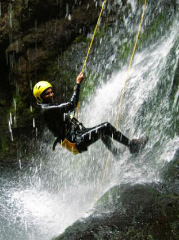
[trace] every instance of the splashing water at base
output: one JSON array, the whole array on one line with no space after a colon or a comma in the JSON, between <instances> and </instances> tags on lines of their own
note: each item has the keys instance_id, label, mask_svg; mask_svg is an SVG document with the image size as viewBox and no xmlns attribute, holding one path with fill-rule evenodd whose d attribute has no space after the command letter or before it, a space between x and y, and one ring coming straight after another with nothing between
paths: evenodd
<instances>
[{"instance_id":1,"label":"splashing water at base","mask_svg":"<svg viewBox=\"0 0 179 240\"><path fill-rule=\"evenodd\" d=\"M175 72L178 62L178 57L179 50L177 42L179 37L178 28L178 22L174 20L173 25L165 35L149 47L136 54L134 60L125 89L119 125L120 130L126 135L131 138L140 136L143 134L149 136L149 141L142 153L136 156L129 153L128 149L120 144L115 143L120 149L120 155L115 159L102 144L100 141L89 147L89 150L81 155L73 156L63 149L57 148L56 152L52 153L51 148L51 144L41 143L39 148L39 152L32 161L33 165L30 170L25 168L19 170L12 174L12 170L8 169L5 172L2 168L0 181L2 186L0 197L1 224L0 229L2 240L6 239L11 240L47 240L60 233L76 220L89 214L92 208L96 198L100 197L104 192L114 185L124 183L136 183L153 182L161 181L160 176L160 171L163 166L172 160L179 143L179 136L171 137L167 130L172 128L172 111L170 97ZM117 73L113 73L108 81L96 89L95 93L82 110L80 118L86 127L91 127L103 122L108 121L115 126L116 117L118 112L119 100L120 95L125 79L127 66L123 66ZM107 159L110 159L103 183L102 177ZM175 106L179 95L178 90L175 95ZM44 137L48 137L49 133L47 132Z\"/></svg>"}]
</instances>

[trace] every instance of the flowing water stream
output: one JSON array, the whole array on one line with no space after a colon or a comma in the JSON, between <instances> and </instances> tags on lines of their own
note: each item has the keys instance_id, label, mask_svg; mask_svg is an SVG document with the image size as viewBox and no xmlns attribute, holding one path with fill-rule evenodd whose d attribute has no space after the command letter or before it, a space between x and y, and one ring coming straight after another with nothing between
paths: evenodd
<instances>
[{"instance_id":1,"label":"flowing water stream","mask_svg":"<svg viewBox=\"0 0 179 240\"><path fill-rule=\"evenodd\" d=\"M57 148L54 154L51 150L52 144L51 136L48 132L44 132L44 141L39 144L39 151L30 159L31 165L14 171L10 168L0 168L1 175L0 180L1 185L0 194L0 240L46 240L63 232L65 228L81 217L87 216L91 213L95 201L114 185L124 183L138 183L162 181L160 174L162 167L172 160L179 144L179 138L175 132L178 110L177 104L179 96L179 89L171 99L175 73L178 62L179 48L179 24L178 17L176 14L172 19L172 23L170 27L161 26L160 30L154 41L150 41L136 52L125 89L120 117L119 127L122 132L130 138L148 135L150 140L140 155L131 155L126 147L115 143L120 150L119 157L113 157L103 145L100 140L90 147L89 151L79 156L73 156L63 149ZM124 22L129 34L126 38L120 39L120 35L116 29L119 23L115 22L115 28L108 29L107 35L102 38L93 60L89 61L89 66L93 72L100 75L95 91L81 107L80 114L80 119L88 128L103 122L108 121L115 125L118 112L120 94L125 80L128 65L118 58L118 46L128 41L130 36L137 31L141 9L136 10L135 1L131 0L132 6L131 15ZM149 5L143 27L144 29L149 25L151 18L155 19L155 14L152 15ZM109 160L104 179L102 177L107 160ZM162 3L155 8L162 12ZM135 12L137 21L130 20ZM173 15L172 8L168 14ZM107 74L110 68L111 73Z\"/></svg>"}]
</instances>

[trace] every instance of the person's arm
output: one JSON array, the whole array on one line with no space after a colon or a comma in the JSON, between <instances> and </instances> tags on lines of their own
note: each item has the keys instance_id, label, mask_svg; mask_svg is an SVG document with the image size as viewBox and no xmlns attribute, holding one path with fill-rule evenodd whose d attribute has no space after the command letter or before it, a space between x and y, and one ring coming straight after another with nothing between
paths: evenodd
<instances>
[{"instance_id":1,"label":"person's arm","mask_svg":"<svg viewBox=\"0 0 179 240\"><path fill-rule=\"evenodd\" d=\"M84 74L81 72L76 79L76 85L75 85L73 94L69 102L64 103L59 105L54 105L42 106L42 108L46 108L51 109L57 108L63 112L73 111L77 106L79 100L80 86L80 85L84 78Z\"/></svg>"},{"instance_id":2,"label":"person's arm","mask_svg":"<svg viewBox=\"0 0 179 240\"><path fill-rule=\"evenodd\" d=\"M71 106L72 104L74 108L78 106L77 105L79 100L80 86L80 84L76 84L74 88L74 91L72 96L70 100Z\"/></svg>"},{"instance_id":3,"label":"person's arm","mask_svg":"<svg viewBox=\"0 0 179 240\"><path fill-rule=\"evenodd\" d=\"M81 72L76 79L76 85L75 85L73 94L71 99L71 103L72 101L75 108L76 107L78 103L79 99L80 85L84 78L84 76L83 72Z\"/></svg>"}]
</instances>

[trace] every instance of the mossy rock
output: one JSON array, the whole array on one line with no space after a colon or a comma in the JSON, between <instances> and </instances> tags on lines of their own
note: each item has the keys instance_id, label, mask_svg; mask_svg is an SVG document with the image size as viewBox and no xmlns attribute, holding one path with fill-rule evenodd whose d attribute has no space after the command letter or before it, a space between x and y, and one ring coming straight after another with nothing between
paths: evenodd
<instances>
[{"instance_id":1,"label":"mossy rock","mask_svg":"<svg viewBox=\"0 0 179 240\"><path fill-rule=\"evenodd\" d=\"M144 184L116 186L108 191L98 202L98 203L93 214L87 218L79 220L71 226L66 229L65 232L58 237L53 238L53 240L65 240L69 239L74 240L99 239L97 240L118 239L156 239L160 240L167 239L174 239L178 234L177 224L179 220L179 195L171 195L167 193L165 186L166 185L153 183L154 184Z\"/></svg>"}]
</instances>

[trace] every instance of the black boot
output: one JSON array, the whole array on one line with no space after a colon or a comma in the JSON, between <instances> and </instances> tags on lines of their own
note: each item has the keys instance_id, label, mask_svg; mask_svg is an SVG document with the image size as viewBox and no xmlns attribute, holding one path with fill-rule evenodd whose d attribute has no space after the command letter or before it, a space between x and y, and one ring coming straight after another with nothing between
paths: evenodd
<instances>
[{"instance_id":1,"label":"black boot","mask_svg":"<svg viewBox=\"0 0 179 240\"><path fill-rule=\"evenodd\" d=\"M137 153L144 148L148 140L148 137L142 137L138 139L135 139L131 140L130 144L129 145L129 149L131 154Z\"/></svg>"}]
</instances>

